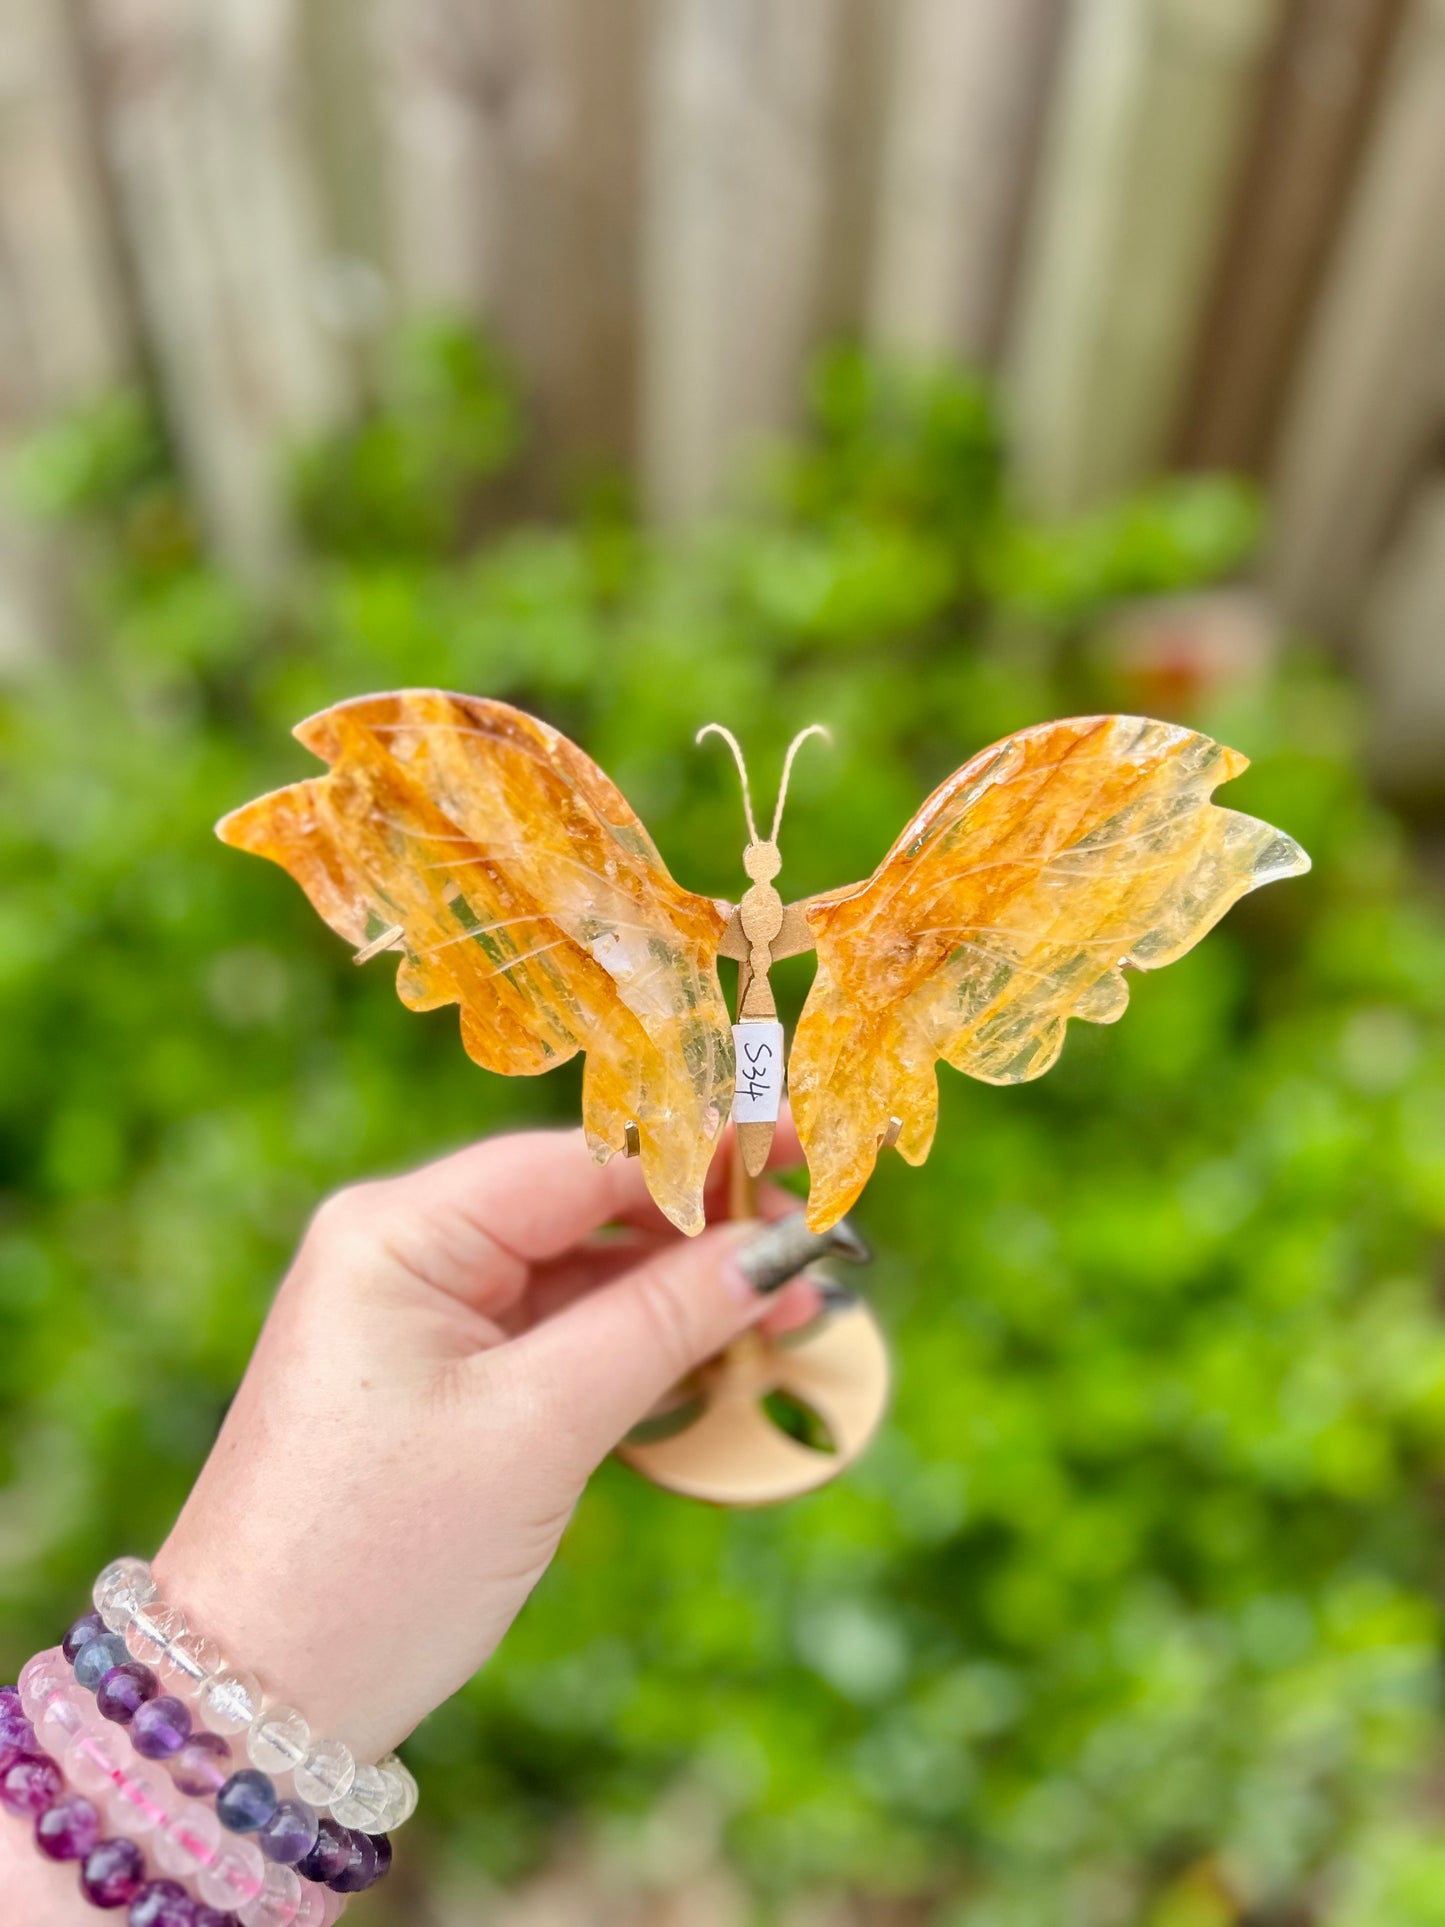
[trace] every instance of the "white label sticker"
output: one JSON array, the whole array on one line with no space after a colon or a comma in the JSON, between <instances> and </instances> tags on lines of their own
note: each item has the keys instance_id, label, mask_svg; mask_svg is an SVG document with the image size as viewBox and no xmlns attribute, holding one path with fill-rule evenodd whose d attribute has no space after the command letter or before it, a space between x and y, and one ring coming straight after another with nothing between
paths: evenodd
<instances>
[{"instance_id":1,"label":"white label sticker","mask_svg":"<svg viewBox=\"0 0 1445 1927\"><path fill-rule=\"evenodd\" d=\"M778 1117L784 1078L783 1025L777 1021L747 1021L733 1025L736 1057L736 1081L732 1117L735 1123L775 1121Z\"/></svg>"}]
</instances>

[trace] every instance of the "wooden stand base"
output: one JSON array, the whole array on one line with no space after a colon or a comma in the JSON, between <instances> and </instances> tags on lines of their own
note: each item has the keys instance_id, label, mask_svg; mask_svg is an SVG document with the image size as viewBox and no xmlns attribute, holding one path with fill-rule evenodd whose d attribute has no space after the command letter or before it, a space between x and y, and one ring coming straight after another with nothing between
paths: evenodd
<instances>
[{"instance_id":1,"label":"wooden stand base","mask_svg":"<svg viewBox=\"0 0 1445 1927\"><path fill-rule=\"evenodd\" d=\"M776 1503L822 1487L849 1467L867 1446L887 1408L890 1372L886 1343L870 1311L859 1301L848 1299L803 1330L774 1341L750 1331L679 1389L679 1403L697 1407L695 1417L670 1436L622 1445L618 1455L626 1464L666 1490L721 1505L743 1507ZM796 1440L776 1423L763 1402L773 1393L783 1393L818 1416L835 1449L821 1450Z\"/></svg>"}]
</instances>

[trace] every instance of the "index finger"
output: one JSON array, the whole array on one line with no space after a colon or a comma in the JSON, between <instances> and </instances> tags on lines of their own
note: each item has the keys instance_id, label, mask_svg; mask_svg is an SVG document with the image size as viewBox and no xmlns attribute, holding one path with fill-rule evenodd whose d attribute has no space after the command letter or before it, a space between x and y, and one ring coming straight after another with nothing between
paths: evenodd
<instances>
[{"instance_id":1,"label":"index finger","mask_svg":"<svg viewBox=\"0 0 1445 1927\"><path fill-rule=\"evenodd\" d=\"M409 1174L377 1185L387 1206L400 1209L405 1231L415 1226L420 1261L411 1266L439 1287L472 1303L494 1304L522 1286L527 1268L557 1258L604 1225L617 1220L666 1230L667 1222L649 1197L639 1161L616 1156L604 1166L594 1161L581 1130L521 1132L480 1141ZM726 1190L733 1135L730 1129L723 1135L707 1181L709 1216L717 1216ZM781 1113L768 1167L782 1168L800 1161L801 1149L787 1109ZM497 1279L497 1259L508 1261L506 1279Z\"/></svg>"}]
</instances>

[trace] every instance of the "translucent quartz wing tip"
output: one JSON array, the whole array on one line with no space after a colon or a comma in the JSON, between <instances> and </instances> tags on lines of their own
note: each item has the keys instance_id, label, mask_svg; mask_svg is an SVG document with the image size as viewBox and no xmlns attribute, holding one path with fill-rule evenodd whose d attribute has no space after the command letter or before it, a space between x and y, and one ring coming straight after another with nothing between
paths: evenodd
<instances>
[{"instance_id":1,"label":"translucent quartz wing tip","mask_svg":"<svg viewBox=\"0 0 1445 1927\"><path fill-rule=\"evenodd\" d=\"M434 691L410 691L356 699L308 719L295 734L330 766L329 773L265 796L222 819L220 838L279 863L298 881L326 923L359 949L398 925L403 935L397 994L414 1010L459 1004L464 1045L476 1062L500 1073L532 1075L585 1051L584 1122L594 1153L604 1160L623 1147L628 1120L636 1121L644 1177L663 1212L685 1232L701 1230L703 1180L733 1093L732 1035L715 963L726 916L718 904L677 886L630 806L597 766L555 729L505 704Z\"/></svg>"},{"instance_id":2,"label":"translucent quartz wing tip","mask_svg":"<svg viewBox=\"0 0 1445 1927\"><path fill-rule=\"evenodd\" d=\"M1039 1077L1058 1058L1069 1018L1115 1022L1129 1001L1122 967L1157 968L1186 953L1247 891L1309 869L1309 858L1291 838L1269 825L1210 803L1212 789L1247 766L1244 757L1190 730L1143 718L1108 716L1061 721L1028 730L980 754L931 795L866 885L809 906L819 965L788 1062L793 1108L810 1170L809 1225L822 1231L850 1207L868 1179L891 1116L903 1119L898 1150L915 1164L928 1155L936 1123L938 1059L987 1082L1012 1083Z\"/></svg>"},{"instance_id":3,"label":"translucent quartz wing tip","mask_svg":"<svg viewBox=\"0 0 1445 1927\"><path fill-rule=\"evenodd\" d=\"M1255 888L1271 882L1305 874L1311 870L1312 862L1307 852L1289 835L1260 823L1258 828L1268 834L1268 840L1263 842L1256 859L1250 887ZM1242 819L1252 822L1256 819Z\"/></svg>"}]
</instances>

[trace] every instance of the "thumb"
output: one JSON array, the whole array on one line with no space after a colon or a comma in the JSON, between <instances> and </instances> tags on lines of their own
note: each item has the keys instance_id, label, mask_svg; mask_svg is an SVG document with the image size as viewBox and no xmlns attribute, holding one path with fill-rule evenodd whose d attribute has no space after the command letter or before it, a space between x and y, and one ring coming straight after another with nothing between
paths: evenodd
<instances>
[{"instance_id":1,"label":"thumb","mask_svg":"<svg viewBox=\"0 0 1445 1927\"><path fill-rule=\"evenodd\" d=\"M830 1247L830 1239L806 1233L799 1214L770 1226L734 1221L672 1244L610 1284L582 1298L510 1345L511 1365L528 1379L533 1397L586 1460L575 1469L584 1477L679 1381L780 1305L776 1289Z\"/></svg>"}]
</instances>

